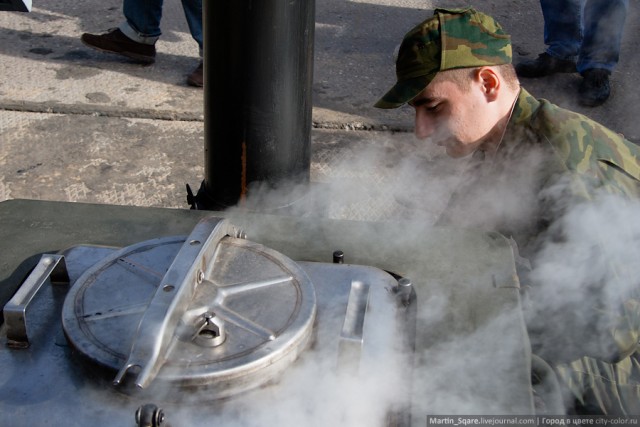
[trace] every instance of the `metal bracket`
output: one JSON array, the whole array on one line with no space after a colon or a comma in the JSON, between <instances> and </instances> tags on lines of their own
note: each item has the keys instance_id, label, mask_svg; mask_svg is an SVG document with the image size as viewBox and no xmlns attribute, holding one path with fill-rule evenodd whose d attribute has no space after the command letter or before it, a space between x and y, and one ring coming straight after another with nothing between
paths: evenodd
<instances>
[{"instance_id":1,"label":"metal bracket","mask_svg":"<svg viewBox=\"0 0 640 427\"><path fill-rule=\"evenodd\" d=\"M28 306L35 296L45 283L56 284L63 284L68 285L70 281L66 266L66 263L63 255L45 254L41 258L37 265L24 282L20 288L6 305L3 310L4 320L7 327L7 343L10 347L17 348L27 348L30 344L27 328L27 318L26 314Z\"/></svg>"},{"instance_id":2,"label":"metal bracket","mask_svg":"<svg viewBox=\"0 0 640 427\"><path fill-rule=\"evenodd\" d=\"M370 286L369 284L357 281L352 281L343 326L340 335L338 361L339 370L352 370L355 374L359 365L364 337L364 324L369 302Z\"/></svg>"},{"instance_id":3,"label":"metal bracket","mask_svg":"<svg viewBox=\"0 0 640 427\"><path fill-rule=\"evenodd\" d=\"M235 236L243 234L224 219L209 217L200 221L188 237L163 278L156 292L152 298L140 322L127 360L116 376L113 384L120 384L129 370L135 371L136 385L141 388L147 387L155 377L163 364L167 353L173 340L180 318L184 313L192 299L197 287L204 280L204 271L208 265L212 265L216 254L215 250L220 240L226 236Z\"/></svg>"}]
</instances>

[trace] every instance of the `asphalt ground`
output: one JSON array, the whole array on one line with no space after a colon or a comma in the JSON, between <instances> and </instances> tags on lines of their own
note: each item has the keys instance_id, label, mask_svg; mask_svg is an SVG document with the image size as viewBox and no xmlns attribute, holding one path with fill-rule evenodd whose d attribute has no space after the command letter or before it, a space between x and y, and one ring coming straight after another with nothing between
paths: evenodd
<instances>
[{"instance_id":1,"label":"asphalt ground","mask_svg":"<svg viewBox=\"0 0 640 427\"><path fill-rule=\"evenodd\" d=\"M186 85L186 77L199 62L197 44L190 38L179 0L166 0L156 64L142 67L123 58L91 50L80 42L82 32L102 33L121 24L121 0L36 0L31 13L0 12L0 199L31 199L179 208L187 208L185 183L197 188L203 177L203 90ZM312 158L311 181L322 183L357 183L369 187L372 182L383 190L363 196L353 203L343 198L343 205L331 211L335 217L384 219L407 207L388 195L401 160L408 156L418 159L415 168L449 172L456 167L435 147L427 147L412 136L412 112L407 108L384 112L371 106L394 82L393 51L407 30L430 15L434 6L465 6L462 1L392 0L316 0L313 100ZM578 75L560 75L538 79L522 79L523 85L533 94L592 117L639 144L640 140L640 112L638 105L640 1L630 0L619 66L612 76L613 96L605 105L595 108L580 107L577 102ZM543 49L542 34L543 22L538 0L477 0L471 5L494 16L512 36L516 61L536 57ZM373 163L360 163L364 152Z\"/></svg>"}]
</instances>

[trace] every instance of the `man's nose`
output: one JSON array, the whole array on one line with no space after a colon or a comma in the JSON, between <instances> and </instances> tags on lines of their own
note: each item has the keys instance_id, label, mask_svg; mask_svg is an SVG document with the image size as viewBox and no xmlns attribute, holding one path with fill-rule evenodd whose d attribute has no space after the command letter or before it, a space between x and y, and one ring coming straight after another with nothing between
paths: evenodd
<instances>
[{"instance_id":1,"label":"man's nose","mask_svg":"<svg viewBox=\"0 0 640 427\"><path fill-rule=\"evenodd\" d=\"M431 136L434 132L435 128L433 120L424 112L420 109L416 109L415 118L415 129L414 127L415 136L419 139L425 139Z\"/></svg>"}]
</instances>

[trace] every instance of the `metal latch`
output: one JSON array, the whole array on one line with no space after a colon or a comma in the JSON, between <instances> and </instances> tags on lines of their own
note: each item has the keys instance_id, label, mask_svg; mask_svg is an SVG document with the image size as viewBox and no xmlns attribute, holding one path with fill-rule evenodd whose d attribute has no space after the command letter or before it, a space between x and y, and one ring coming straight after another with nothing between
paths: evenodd
<instances>
[{"instance_id":1,"label":"metal latch","mask_svg":"<svg viewBox=\"0 0 640 427\"><path fill-rule=\"evenodd\" d=\"M20 288L6 305L3 310L4 320L7 327L7 344L13 348L27 348L30 344L27 326L27 310L28 306L45 283L49 283L53 285L57 285L61 284L68 285L70 281L66 266L65 260L63 255L50 254L45 254L41 258L37 265L27 278Z\"/></svg>"},{"instance_id":2,"label":"metal latch","mask_svg":"<svg viewBox=\"0 0 640 427\"><path fill-rule=\"evenodd\" d=\"M226 236L236 236L241 233L226 220L218 218L207 218L200 221L189 236L166 273L142 317L127 360L116 376L114 383L120 384L128 371L133 370L136 377L135 384L141 388L147 387L155 377L163 364L165 356L174 337L179 321L192 299L197 288L204 279L204 269L213 262L219 241Z\"/></svg>"}]
</instances>

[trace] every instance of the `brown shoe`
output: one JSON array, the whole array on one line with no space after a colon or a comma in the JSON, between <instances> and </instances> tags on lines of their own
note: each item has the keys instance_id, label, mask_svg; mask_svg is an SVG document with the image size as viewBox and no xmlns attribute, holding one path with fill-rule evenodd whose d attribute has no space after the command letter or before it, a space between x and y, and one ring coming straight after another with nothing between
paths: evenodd
<instances>
[{"instance_id":1,"label":"brown shoe","mask_svg":"<svg viewBox=\"0 0 640 427\"><path fill-rule=\"evenodd\" d=\"M187 78L187 83L192 86L199 87L203 87L204 84L203 79L203 61L201 61L198 66Z\"/></svg>"},{"instance_id":2,"label":"brown shoe","mask_svg":"<svg viewBox=\"0 0 640 427\"><path fill-rule=\"evenodd\" d=\"M150 45L133 41L125 35L119 29L115 29L105 34L97 35L86 33L82 34L81 41L86 45L97 50L106 52L119 54L143 64L151 64L155 62L155 58L156 52L155 45Z\"/></svg>"}]
</instances>

